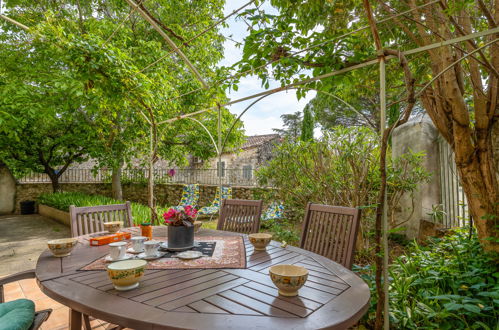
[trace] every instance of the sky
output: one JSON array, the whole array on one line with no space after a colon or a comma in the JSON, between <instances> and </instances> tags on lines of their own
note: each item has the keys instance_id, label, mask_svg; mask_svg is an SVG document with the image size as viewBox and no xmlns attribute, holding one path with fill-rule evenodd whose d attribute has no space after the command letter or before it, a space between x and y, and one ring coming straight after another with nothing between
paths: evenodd
<instances>
[{"instance_id":1,"label":"sky","mask_svg":"<svg viewBox=\"0 0 499 330\"><path fill-rule=\"evenodd\" d=\"M250 108L242 118L247 136L252 135L269 134L274 133L272 128L283 128L283 123L280 117L283 114L289 114L298 111L302 111L306 104L315 96L315 92L309 92L306 98L303 98L298 101L294 90L277 93L267 97ZM249 76L240 80L238 91L231 91L228 95L232 100L240 98L266 90L261 85L261 81L255 76ZM236 14L227 21L230 27L221 29L221 33L225 36L231 36L231 39L242 42L248 33L246 24L241 20L235 18ZM236 47L233 41L226 40L224 44L224 59L219 65L230 66L242 58L242 50ZM224 14L227 15L244 5L249 0L227 0L224 10ZM235 104L229 107L230 112L239 115L254 99ZM261 8L270 13L276 10L266 4ZM274 82L269 88L279 87L280 85ZM245 8L253 8L252 4Z\"/></svg>"}]
</instances>

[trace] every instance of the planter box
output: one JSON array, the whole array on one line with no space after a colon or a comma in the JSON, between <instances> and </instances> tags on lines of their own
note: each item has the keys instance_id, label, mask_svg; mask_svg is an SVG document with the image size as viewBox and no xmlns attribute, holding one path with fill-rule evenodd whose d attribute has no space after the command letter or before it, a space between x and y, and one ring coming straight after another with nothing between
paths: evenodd
<instances>
[{"instance_id":1,"label":"planter box","mask_svg":"<svg viewBox=\"0 0 499 330\"><path fill-rule=\"evenodd\" d=\"M71 221L69 212L62 211L48 206L47 205L39 204L38 209L39 214L46 217L53 219L69 227L71 226Z\"/></svg>"}]
</instances>

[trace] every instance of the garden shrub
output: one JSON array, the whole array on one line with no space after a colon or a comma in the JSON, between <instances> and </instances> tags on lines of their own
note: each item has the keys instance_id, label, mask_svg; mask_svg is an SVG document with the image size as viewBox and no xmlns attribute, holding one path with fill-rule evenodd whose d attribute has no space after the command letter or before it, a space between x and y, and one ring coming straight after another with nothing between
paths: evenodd
<instances>
[{"instance_id":1,"label":"garden shrub","mask_svg":"<svg viewBox=\"0 0 499 330\"><path fill-rule=\"evenodd\" d=\"M272 219L260 223L263 230L272 233L273 237L272 239L277 241L286 242L293 245L298 245L300 238L300 234L296 227L286 219Z\"/></svg>"},{"instance_id":2,"label":"garden shrub","mask_svg":"<svg viewBox=\"0 0 499 330\"><path fill-rule=\"evenodd\" d=\"M64 211L68 212L70 205L74 205L78 207L117 204L124 203L124 201L118 200L100 195L90 195L78 192L63 192L59 193L51 193L41 194L37 199L38 203L42 204ZM132 215L135 224L139 224L143 222L150 222L150 210L147 206L137 203L131 203Z\"/></svg>"},{"instance_id":3,"label":"garden shrub","mask_svg":"<svg viewBox=\"0 0 499 330\"><path fill-rule=\"evenodd\" d=\"M390 321L393 328L402 329L497 329L499 317L499 273L496 261L497 255L485 254L480 245L476 235L468 236L469 229L460 229L451 234L440 239L432 238L427 246L423 246L413 243L405 255L398 257L390 267ZM371 307L364 320L366 326L371 326L374 322L377 299L374 278L374 270L370 266L354 268L369 285L371 289Z\"/></svg>"},{"instance_id":4,"label":"garden shrub","mask_svg":"<svg viewBox=\"0 0 499 330\"><path fill-rule=\"evenodd\" d=\"M268 190L266 200L281 200L285 206L285 215L292 227L301 222L307 202L363 208L359 246L369 250L369 239L374 223L374 213L381 181L379 170L379 135L374 131L366 127L338 127L325 133L321 140L308 142L285 141L275 148L273 159L257 171L257 178L262 186L272 186L277 189ZM417 187L418 183L428 180L430 175L421 167L423 154L410 152L396 159L388 158L388 194L389 216L392 227L396 227L393 205L397 205L403 193L412 193Z\"/></svg>"}]
</instances>

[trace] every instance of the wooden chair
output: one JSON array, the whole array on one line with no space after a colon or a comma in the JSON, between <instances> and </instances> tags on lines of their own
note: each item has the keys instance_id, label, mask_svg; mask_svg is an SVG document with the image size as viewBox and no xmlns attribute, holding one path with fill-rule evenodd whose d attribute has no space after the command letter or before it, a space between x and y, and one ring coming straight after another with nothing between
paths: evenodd
<instances>
[{"instance_id":1,"label":"wooden chair","mask_svg":"<svg viewBox=\"0 0 499 330\"><path fill-rule=\"evenodd\" d=\"M104 231L103 222L119 221L123 221L123 227L129 227L133 226L133 221L131 209L131 204L128 200L125 204L119 204L83 207L70 206L71 232L73 237ZM83 322L86 329L91 329L90 324L90 319L89 315L83 314ZM122 327L118 327L114 329L122 329Z\"/></svg>"},{"instance_id":2,"label":"wooden chair","mask_svg":"<svg viewBox=\"0 0 499 330\"><path fill-rule=\"evenodd\" d=\"M255 233L259 231L260 220L261 216L263 201L261 200L249 200L228 199L223 200L217 227L218 230L230 231L248 234L251 233Z\"/></svg>"},{"instance_id":3,"label":"wooden chair","mask_svg":"<svg viewBox=\"0 0 499 330\"><path fill-rule=\"evenodd\" d=\"M0 303L4 303L4 285L12 282L19 281L24 279L28 279L35 278L35 269L14 274L0 279ZM28 330L34 330L39 329L42 324L48 319L53 309L47 309L36 312L34 317L33 322Z\"/></svg>"},{"instance_id":4,"label":"wooden chair","mask_svg":"<svg viewBox=\"0 0 499 330\"><path fill-rule=\"evenodd\" d=\"M331 259L349 269L351 269L352 266L356 240L359 228L361 211L356 208L342 207L316 204L308 203L305 214L303 225L300 247Z\"/></svg>"},{"instance_id":5,"label":"wooden chair","mask_svg":"<svg viewBox=\"0 0 499 330\"><path fill-rule=\"evenodd\" d=\"M70 206L71 232L73 237L89 234L96 232L104 231L103 222L119 221L123 221L123 227L130 227L133 225L133 221L130 202L127 201L125 204L120 204L84 207L76 207L73 205Z\"/></svg>"}]
</instances>

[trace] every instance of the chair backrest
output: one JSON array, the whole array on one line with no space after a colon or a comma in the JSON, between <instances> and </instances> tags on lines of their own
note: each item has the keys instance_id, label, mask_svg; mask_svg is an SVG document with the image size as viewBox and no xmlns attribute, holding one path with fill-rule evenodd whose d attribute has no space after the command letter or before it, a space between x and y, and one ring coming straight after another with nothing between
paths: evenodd
<instances>
[{"instance_id":1,"label":"chair backrest","mask_svg":"<svg viewBox=\"0 0 499 330\"><path fill-rule=\"evenodd\" d=\"M220 211L220 215L217 226L217 230L222 230L243 233L249 234L250 233L255 233L259 231L260 220L263 202L262 200L249 200L227 199L222 201L222 206Z\"/></svg>"},{"instance_id":2,"label":"chair backrest","mask_svg":"<svg viewBox=\"0 0 499 330\"><path fill-rule=\"evenodd\" d=\"M306 210L303 225L300 247L331 259L336 262L350 269L352 265L357 235L359 229L360 217L361 214L360 209L316 204L308 203Z\"/></svg>"},{"instance_id":3,"label":"chair backrest","mask_svg":"<svg viewBox=\"0 0 499 330\"><path fill-rule=\"evenodd\" d=\"M123 221L123 227L130 227L133 225L133 221L130 202L128 201L124 204L105 205L86 207L75 207L74 205L70 205L71 228L72 237L90 234L96 232L105 231L103 223L113 221Z\"/></svg>"},{"instance_id":4,"label":"chair backrest","mask_svg":"<svg viewBox=\"0 0 499 330\"><path fill-rule=\"evenodd\" d=\"M197 204L199 199L199 184L186 184L188 185L184 185L181 200L179 204L179 206L191 205L191 206L196 207Z\"/></svg>"},{"instance_id":5,"label":"chair backrest","mask_svg":"<svg viewBox=\"0 0 499 330\"><path fill-rule=\"evenodd\" d=\"M217 187L214 200L210 206L213 207L219 208L221 203L221 200L231 199L232 197L232 188L230 187L223 186L222 189L222 193L220 193L220 189L221 188Z\"/></svg>"}]
</instances>

